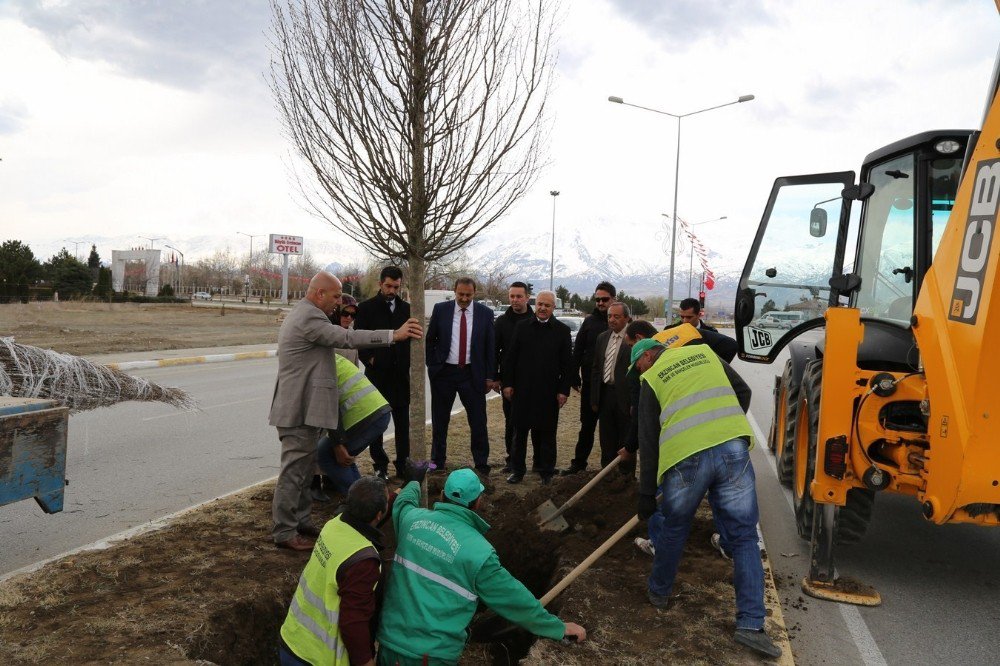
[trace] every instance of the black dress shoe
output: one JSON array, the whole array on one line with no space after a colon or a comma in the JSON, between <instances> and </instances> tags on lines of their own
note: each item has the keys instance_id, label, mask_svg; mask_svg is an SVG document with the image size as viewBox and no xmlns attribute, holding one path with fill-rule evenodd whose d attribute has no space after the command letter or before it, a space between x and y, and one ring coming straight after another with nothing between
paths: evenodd
<instances>
[{"instance_id":1,"label":"black dress shoe","mask_svg":"<svg viewBox=\"0 0 1000 666\"><path fill-rule=\"evenodd\" d=\"M374 472L375 476L384 481L384 482L388 482L389 478L388 476L387 469L375 469Z\"/></svg>"},{"instance_id":2,"label":"black dress shoe","mask_svg":"<svg viewBox=\"0 0 1000 666\"><path fill-rule=\"evenodd\" d=\"M586 466L581 466L576 464L572 464L567 468L560 471L560 475L564 475L563 476L576 474L580 472L585 471Z\"/></svg>"},{"instance_id":3,"label":"black dress shoe","mask_svg":"<svg viewBox=\"0 0 1000 666\"><path fill-rule=\"evenodd\" d=\"M474 468L476 472L483 476L489 476L491 471L491 465L481 465Z\"/></svg>"},{"instance_id":4,"label":"black dress shoe","mask_svg":"<svg viewBox=\"0 0 1000 666\"><path fill-rule=\"evenodd\" d=\"M524 475L516 473L512 473L511 475L507 477L506 481L510 484L517 484L522 482Z\"/></svg>"},{"instance_id":5,"label":"black dress shoe","mask_svg":"<svg viewBox=\"0 0 1000 666\"><path fill-rule=\"evenodd\" d=\"M541 477L541 481L540 481L542 485L547 485L551 484L552 480L552 476L550 475L542 475Z\"/></svg>"}]
</instances>

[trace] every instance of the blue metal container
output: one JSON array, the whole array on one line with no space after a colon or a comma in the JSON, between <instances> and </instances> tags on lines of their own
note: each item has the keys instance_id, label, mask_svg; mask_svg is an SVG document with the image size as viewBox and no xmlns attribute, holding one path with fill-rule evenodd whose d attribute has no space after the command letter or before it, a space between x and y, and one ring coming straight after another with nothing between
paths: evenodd
<instances>
[{"instance_id":1,"label":"blue metal container","mask_svg":"<svg viewBox=\"0 0 1000 666\"><path fill-rule=\"evenodd\" d=\"M33 497L47 514L62 511L64 494L68 421L69 410L54 400L4 397L0 396L0 506Z\"/></svg>"}]
</instances>

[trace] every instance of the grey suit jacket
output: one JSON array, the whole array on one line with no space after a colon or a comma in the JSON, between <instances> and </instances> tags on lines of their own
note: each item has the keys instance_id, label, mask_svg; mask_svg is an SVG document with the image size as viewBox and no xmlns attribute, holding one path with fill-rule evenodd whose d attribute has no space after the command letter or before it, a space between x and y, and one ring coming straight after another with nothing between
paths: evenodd
<instances>
[{"instance_id":1,"label":"grey suit jacket","mask_svg":"<svg viewBox=\"0 0 1000 666\"><path fill-rule=\"evenodd\" d=\"M613 373L614 375L615 397L619 410L627 414L630 410L626 376L630 361L630 349L623 339L619 347ZM612 332L608 329L599 334L595 342L594 355L594 360L591 372L591 401L594 407L598 407L603 383L603 374L607 348Z\"/></svg>"},{"instance_id":2,"label":"grey suit jacket","mask_svg":"<svg viewBox=\"0 0 1000 666\"><path fill-rule=\"evenodd\" d=\"M302 299L291 310L280 328L278 342L278 370L269 417L270 425L280 427L310 426L333 429L337 427L339 419L338 397L339 393L335 369L334 348L354 349L390 345L393 337L393 330L357 331L343 328L332 324L324 313L310 301Z\"/></svg>"}]
</instances>

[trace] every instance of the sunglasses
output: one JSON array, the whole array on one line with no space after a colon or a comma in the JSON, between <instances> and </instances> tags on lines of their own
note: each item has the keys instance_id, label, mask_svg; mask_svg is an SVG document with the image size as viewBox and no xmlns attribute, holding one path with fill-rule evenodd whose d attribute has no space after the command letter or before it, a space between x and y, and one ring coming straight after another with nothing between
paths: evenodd
<instances>
[{"instance_id":1,"label":"sunglasses","mask_svg":"<svg viewBox=\"0 0 1000 666\"><path fill-rule=\"evenodd\" d=\"M340 314L341 317L346 317L355 318L356 316L356 312L354 311L341 311Z\"/></svg>"},{"instance_id":2,"label":"sunglasses","mask_svg":"<svg viewBox=\"0 0 1000 666\"><path fill-rule=\"evenodd\" d=\"M595 302L603 303L612 300L611 297L595 297Z\"/></svg>"}]
</instances>

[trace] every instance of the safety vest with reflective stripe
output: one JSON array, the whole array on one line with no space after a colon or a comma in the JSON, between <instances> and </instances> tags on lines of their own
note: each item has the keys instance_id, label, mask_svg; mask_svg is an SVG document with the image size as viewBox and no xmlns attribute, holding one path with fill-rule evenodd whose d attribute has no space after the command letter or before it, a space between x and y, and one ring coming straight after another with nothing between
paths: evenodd
<instances>
[{"instance_id":1,"label":"safety vest with reflective stripe","mask_svg":"<svg viewBox=\"0 0 1000 666\"><path fill-rule=\"evenodd\" d=\"M679 462L698 452L739 437L745 437L752 447L752 430L718 356L707 345L692 345L663 351L657 360L639 379L650 386L657 398L660 409L659 420L660 426L657 483L661 482L665 472Z\"/></svg>"},{"instance_id":2,"label":"safety vest with reflective stripe","mask_svg":"<svg viewBox=\"0 0 1000 666\"><path fill-rule=\"evenodd\" d=\"M360 369L353 363L339 354L333 354L336 360L337 378L339 390L339 411L341 427L344 431L348 431L352 428L373 415L379 414L390 411L389 404L381 394Z\"/></svg>"},{"instance_id":3,"label":"safety vest with reflective stripe","mask_svg":"<svg viewBox=\"0 0 1000 666\"><path fill-rule=\"evenodd\" d=\"M340 601L336 576L341 565L356 555L369 556L378 559L378 554L369 540L338 517L326 523L319 536L310 558L301 576L280 634L286 645L302 660L312 664L331 664L349 666L350 662L346 647L341 639L338 625ZM369 548L371 553L362 553Z\"/></svg>"}]
</instances>

